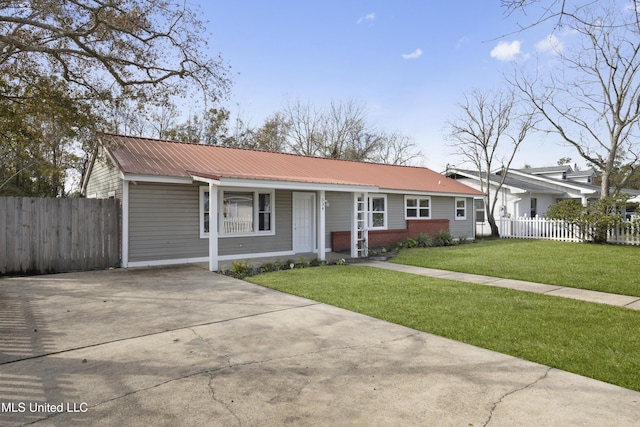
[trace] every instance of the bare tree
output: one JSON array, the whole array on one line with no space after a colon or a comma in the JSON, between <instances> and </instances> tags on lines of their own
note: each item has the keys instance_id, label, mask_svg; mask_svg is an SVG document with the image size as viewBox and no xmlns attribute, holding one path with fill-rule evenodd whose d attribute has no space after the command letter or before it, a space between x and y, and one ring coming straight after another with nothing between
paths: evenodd
<instances>
[{"instance_id":1,"label":"bare tree","mask_svg":"<svg viewBox=\"0 0 640 427\"><path fill-rule=\"evenodd\" d=\"M518 149L528 134L532 130L534 123L532 114L523 114L518 111L518 103L513 92L482 92L474 89L470 94L466 94L459 104L460 115L454 119L447 122L447 130L451 145L464 162L471 164L478 173L480 180L480 190L485 194L484 201L486 216L491 228L491 236L499 237L499 231L495 221L495 211L499 193L507 176L508 171ZM491 183L491 174L494 168L502 166L499 182L494 187Z\"/></svg>"},{"instance_id":2,"label":"bare tree","mask_svg":"<svg viewBox=\"0 0 640 427\"><path fill-rule=\"evenodd\" d=\"M571 50L556 52L560 65L551 70L538 66L535 74L529 75L521 68L517 69L511 82L545 120L546 126L543 130L560 136L564 142L575 148L581 157L598 169L601 175L601 197L609 196L613 185L618 190L625 185L640 165L640 128L637 123L640 118L640 39L636 30L634 15L606 8L583 9L580 19L566 20L581 42ZM624 171L621 179L614 185L610 177L617 170Z\"/></svg>"},{"instance_id":3,"label":"bare tree","mask_svg":"<svg viewBox=\"0 0 640 427\"><path fill-rule=\"evenodd\" d=\"M378 145L378 149L374 159L376 162L397 165L407 165L424 155L417 147L411 138L396 131L391 133L381 133L380 136L381 141Z\"/></svg>"},{"instance_id":4,"label":"bare tree","mask_svg":"<svg viewBox=\"0 0 640 427\"><path fill-rule=\"evenodd\" d=\"M298 100L294 103L288 102L283 108L282 113L286 121L291 124L289 136L289 150L296 154L308 156L322 156L326 138L324 134L325 131L323 122L324 120L322 112L316 108L309 102L305 104Z\"/></svg>"},{"instance_id":5,"label":"bare tree","mask_svg":"<svg viewBox=\"0 0 640 427\"><path fill-rule=\"evenodd\" d=\"M527 22L519 24L519 28L515 32L519 32L550 22L558 29L576 22L583 25L587 24L604 28L615 28L621 24L604 21L585 21L584 12L592 8L597 2L596 0L548 0L544 1L538 0L501 0L501 5L504 9L507 16L514 16L520 14L526 16ZM621 1L609 0L609 7L615 7L625 10L630 17L630 21L625 25L632 24L636 29L640 29L640 2L636 0L627 0Z\"/></svg>"},{"instance_id":6,"label":"bare tree","mask_svg":"<svg viewBox=\"0 0 640 427\"><path fill-rule=\"evenodd\" d=\"M103 123L101 128L110 133L121 134L136 136L141 136L145 135L149 124L143 106L126 99L119 99L112 103L112 108L103 111L102 117Z\"/></svg>"},{"instance_id":7,"label":"bare tree","mask_svg":"<svg viewBox=\"0 0 640 427\"><path fill-rule=\"evenodd\" d=\"M365 109L364 105L352 99L350 99L345 102L337 103L332 101L328 111L324 114L323 121L324 132L325 138L322 151L323 157L338 158L344 158L354 160L363 160L367 158L372 144L371 132L367 130Z\"/></svg>"},{"instance_id":8,"label":"bare tree","mask_svg":"<svg viewBox=\"0 0 640 427\"><path fill-rule=\"evenodd\" d=\"M350 99L345 102L332 102L327 109L320 109L309 103L304 104L299 101L288 103L280 114L282 121L287 123L286 127L288 134L288 151L298 154L361 161L370 161L397 164L407 164L414 159L422 155L411 140L397 132L389 134L374 128L367 121L365 105L357 100Z\"/></svg>"},{"instance_id":9,"label":"bare tree","mask_svg":"<svg viewBox=\"0 0 640 427\"><path fill-rule=\"evenodd\" d=\"M148 123L153 130L154 136L161 139L170 138L169 131L175 127L179 114L177 107L168 100L165 104L151 109L147 116L147 120L144 124Z\"/></svg>"}]
</instances>

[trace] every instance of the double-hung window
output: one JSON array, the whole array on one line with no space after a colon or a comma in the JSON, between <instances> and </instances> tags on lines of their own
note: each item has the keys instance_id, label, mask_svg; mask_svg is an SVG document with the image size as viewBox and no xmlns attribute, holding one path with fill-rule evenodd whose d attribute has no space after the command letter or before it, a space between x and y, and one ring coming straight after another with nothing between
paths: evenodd
<instances>
[{"instance_id":1,"label":"double-hung window","mask_svg":"<svg viewBox=\"0 0 640 427\"><path fill-rule=\"evenodd\" d=\"M485 217L484 200L480 199L475 199L474 201L474 205L476 216L476 222L480 222L481 223L485 222Z\"/></svg>"},{"instance_id":2,"label":"double-hung window","mask_svg":"<svg viewBox=\"0 0 640 427\"><path fill-rule=\"evenodd\" d=\"M455 201L455 219L458 220L466 220L466 199L464 198L456 198Z\"/></svg>"},{"instance_id":3,"label":"double-hung window","mask_svg":"<svg viewBox=\"0 0 640 427\"><path fill-rule=\"evenodd\" d=\"M209 211L209 193L206 187L201 187L200 194L200 237L207 237L211 227L216 227L220 237L229 236L251 235L274 234L274 222L273 207L274 195L273 191L239 189L235 190L221 190L219 203L220 209L220 217L215 213Z\"/></svg>"},{"instance_id":4,"label":"double-hung window","mask_svg":"<svg viewBox=\"0 0 640 427\"><path fill-rule=\"evenodd\" d=\"M431 198L427 196L420 197L410 196L405 196L405 219L431 219Z\"/></svg>"},{"instance_id":5,"label":"double-hung window","mask_svg":"<svg viewBox=\"0 0 640 427\"><path fill-rule=\"evenodd\" d=\"M369 203L369 207L368 211L369 215L369 225L368 223L370 229L387 229L387 199L386 195L370 195L368 203Z\"/></svg>"}]
</instances>

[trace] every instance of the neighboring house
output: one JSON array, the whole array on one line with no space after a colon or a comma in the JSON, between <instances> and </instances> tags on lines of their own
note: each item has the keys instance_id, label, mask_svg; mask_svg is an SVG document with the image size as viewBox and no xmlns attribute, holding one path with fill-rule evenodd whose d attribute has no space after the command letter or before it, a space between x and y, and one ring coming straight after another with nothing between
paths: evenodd
<instances>
[{"instance_id":1,"label":"neighboring house","mask_svg":"<svg viewBox=\"0 0 640 427\"><path fill-rule=\"evenodd\" d=\"M600 186L592 184L596 173L593 169L579 170L573 165L562 165L549 167L518 169L510 169L507 173L504 184L499 193L496 211L496 220L500 217L529 217L544 216L549 206L561 200L574 199L585 205L590 202L600 198ZM481 189L479 171L450 168L445 172L445 176L455 179L477 189ZM483 200L476 200L475 205L478 236L491 234L485 217ZM502 177L502 170L489 174L493 195ZM626 194L637 195L639 191L633 190L625 190ZM485 180L486 174L482 173L482 179Z\"/></svg>"},{"instance_id":2,"label":"neighboring house","mask_svg":"<svg viewBox=\"0 0 640 427\"><path fill-rule=\"evenodd\" d=\"M92 159L82 184L85 197L115 197L122 201L122 267L130 267L208 261L212 271L218 270L218 261L264 257L292 257L297 254L314 254L322 261L327 251L349 250L352 257L366 256L368 248L394 243L422 232L434 234L441 230L449 230L454 237L474 238L473 200L480 192L429 169L299 156L287 154L112 135L101 135L100 148Z\"/></svg>"}]
</instances>

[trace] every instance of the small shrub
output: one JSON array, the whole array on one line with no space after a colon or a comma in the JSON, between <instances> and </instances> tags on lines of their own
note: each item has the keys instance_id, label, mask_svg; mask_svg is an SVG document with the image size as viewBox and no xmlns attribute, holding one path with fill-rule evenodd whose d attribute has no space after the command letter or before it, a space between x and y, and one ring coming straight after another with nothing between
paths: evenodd
<instances>
[{"instance_id":1,"label":"small shrub","mask_svg":"<svg viewBox=\"0 0 640 427\"><path fill-rule=\"evenodd\" d=\"M402 241L401 246L402 248L407 249L416 248L418 245L417 241L414 239L410 238L406 238L406 239Z\"/></svg>"},{"instance_id":2,"label":"small shrub","mask_svg":"<svg viewBox=\"0 0 640 427\"><path fill-rule=\"evenodd\" d=\"M416 237L417 247L423 248L427 248L433 246L433 237L425 233L419 233Z\"/></svg>"},{"instance_id":3,"label":"small shrub","mask_svg":"<svg viewBox=\"0 0 640 427\"><path fill-rule=\"evenodd\" d=\"M296 264L296 267L299 268L306 268L310 266L310 264L304 257L300 257L300 262Z\"/></svg>"},{"instance_id":4,"label":"small shrub","mask_svg":"<svg viewBox=\"0 0 640 427\"><path fill-rule=\"evenodd\" d=\"M323 262L321 261L317 258L316 258L312 260L311 260L309 264L310 266L315 267L322 265Z\"/></svg>"},{"instance_id":5,"label":"small shrub","mask_svg":"<svg viewBox=\"0 0 640 427\"><path fill-rule=\"evenodd\" d=\"M240 279L244 279L248 275L250 270L249 265L247 261L233 261L232 265L230 270L233 277Z\"/></svg>"},{"instance_id":6,"label":"small shrub","mask_svg":"<svg viewBox=\"0 0 640 427\"><path fill-rule=\"evenodd\" d=\"M434 246L450 246L454 245L454 240L451 234L448 230L441 230L435 235L434 240Z\"/></svg>"},{"instance_id":7,"label":"small shrub","mask_svg":"<svg viewBox=\"0 0 640 427\"><path fill-rule=\"evenodd\" d=\"M263 273L265 273L274 271L278 271L273 263L265 263L267 264L263 264L260 268L260 272Z\"/></svg>"}]
</instances>

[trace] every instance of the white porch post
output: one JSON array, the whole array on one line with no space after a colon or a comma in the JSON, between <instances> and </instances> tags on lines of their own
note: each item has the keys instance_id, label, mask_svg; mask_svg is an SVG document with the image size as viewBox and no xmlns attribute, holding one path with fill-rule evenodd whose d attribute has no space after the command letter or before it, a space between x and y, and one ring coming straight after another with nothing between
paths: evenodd
<instances>
[{"instance_id":1,"label":"white porch post","mask_svg":"<svg viewBox=\"0 0 640 427\"><path fill-rule=\"evenodd\" d=\"M213 272L218 271L218 186L211 181L209 181L209 254L209 270Z\"/></svg>"},{"instance_id":2,"label":"white porch post","mask_svg":"<svg viewBox=\"0 0 640 427\"><path fill-rule=\"evenodd\" d=\"M357 258L358 256L358 208L358 193L353 193L352 211L351 226L351 258Z\"/></svg>"},{"instance_id":3,"label":"white porch post","mask_svg":"<svg viewBox=\"0 0 640 427\"><path fill-rule=\"evenodd\" d=\"M326 216L326 206L327 202L325 198L325 191L320 189L319 196L319 201L318 206L319 208L317 234L318 233L317 239L318 251L318 260L323 261L326 259L325 249L326 245L326 226L325 222Z\"/></svg>"},{"instance_id":4,"label":"white porch post","mask_svg":"<svg viewBox=\"0 0 640 427\"><path fill-rule=\"evenodd\" d=\"M362 233L362 242L363 246L362 251L362 257L368 257L368 253L369 239L368 235L369 223L369 201L368 192L364 192L362 195L363 199L363 210Z\"/></svg>"}]
</instances>

